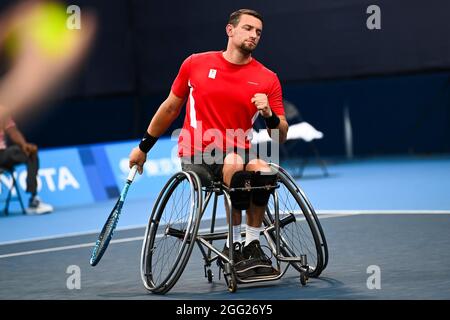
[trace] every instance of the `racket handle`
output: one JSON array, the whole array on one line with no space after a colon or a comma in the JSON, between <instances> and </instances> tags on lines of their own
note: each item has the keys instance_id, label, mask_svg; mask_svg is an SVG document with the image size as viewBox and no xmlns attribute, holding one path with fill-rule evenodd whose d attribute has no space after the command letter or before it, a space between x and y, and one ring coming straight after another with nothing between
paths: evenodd
<instances>
[{"instance_id":1,"label":"racket handle","mask_svg":"<svg viewBox=\"0 0 450 320\"><path fill-rule=\"evenodd\" d=\"M127 181L132 182L134 180L135 174L136 176L138 166L136 165L134 165L130 170L129 175L128 173Z\"/></svg>"}]
</instances>

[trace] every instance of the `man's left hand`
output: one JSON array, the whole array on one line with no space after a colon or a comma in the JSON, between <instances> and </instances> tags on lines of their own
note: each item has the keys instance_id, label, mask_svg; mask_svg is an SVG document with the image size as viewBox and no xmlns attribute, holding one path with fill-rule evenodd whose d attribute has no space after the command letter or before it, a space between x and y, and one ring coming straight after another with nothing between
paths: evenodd
<instances>
[{"instance_id":1,"label":"man's left hand","mask_svg":"<svg viewBox=\"0 0 450 320\"><path fill-rule=\"evenodd\" d=\"M262 116L266 118L272 116L272 112L268 102L268 98L266 94L260 93L256 93L251 100L252 104L253 102L257 108Z\"/></svg>"}]
</instances>

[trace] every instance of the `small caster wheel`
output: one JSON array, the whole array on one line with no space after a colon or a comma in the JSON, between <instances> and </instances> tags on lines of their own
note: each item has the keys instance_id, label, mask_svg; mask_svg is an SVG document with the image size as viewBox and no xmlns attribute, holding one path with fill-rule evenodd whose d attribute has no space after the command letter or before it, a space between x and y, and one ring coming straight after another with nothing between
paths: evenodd
<instances>
[{"instance_id":1,"label":"small caster wheel","mask_svg":"<svg viewBox=\"0 0 450 320\"><path fill-rule=\"evenodd\" d=\"M300 281L302 286L305 286L307 282L308 278L308 276L303 272L301 272L300 275Z\"/></svg>"},{"instance_id":2,"label":"small caster wheel","mask_svg":"<svg viewBox=\"0 0 450 320\"><path fill-rule=\"evenodd\" d=\"M213 276L212 270L208 269L207 272L207 279L209 283L212 283L214 275Z\"/></svg>"},{"instance_id":3,"label":"small caster wheel","mask_svg":"<svg viewBox=\"0 0 450 320\"><path fill-rule=\"evenodd\" d=\"M235 277L231 277L230 281L229 279L228 287L228 291L231 293L232 293L236 292L237 288L237 283L235 279L233 278Z\"/></svg>"},{"instance_id":4,"label":"small caster wheel","mask_svg":"<svg viewBox=\"0 0 450 320\"><path fill-rule=\"evenodd\" d=\"M232 293L236 292L237 288L237 282L236 275L232 272L231 274L225 275L226 282L228 287L228 291L231 293Z\"/></svg>"}]
</instances>

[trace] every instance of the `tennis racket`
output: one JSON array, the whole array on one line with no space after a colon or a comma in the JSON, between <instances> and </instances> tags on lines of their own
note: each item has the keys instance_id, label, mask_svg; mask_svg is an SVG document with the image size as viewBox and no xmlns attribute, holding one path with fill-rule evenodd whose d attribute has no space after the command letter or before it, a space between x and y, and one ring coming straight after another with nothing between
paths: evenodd
<instances>
[{"instance_id":1,"label":"tennis racket","mask_svg":"<svg viewBox=\"0 0 450 320\"><path fill-rule=\"evenodd\" d=\"M99 235L91 255L90 262L91 266L96 266L102 257L108 246L118 222L122 207L128 192L129 187L133 181L137 171L137 165L134 165L131 169L128 175L127 180L122 190L119 198L111 212L102 230Z\"/></svg>"}]
</instances>

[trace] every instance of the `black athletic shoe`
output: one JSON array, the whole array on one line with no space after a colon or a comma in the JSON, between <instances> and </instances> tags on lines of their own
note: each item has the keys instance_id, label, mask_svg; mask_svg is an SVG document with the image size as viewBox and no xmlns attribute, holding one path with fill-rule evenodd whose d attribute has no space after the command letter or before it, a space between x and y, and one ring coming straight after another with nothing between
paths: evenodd
<instances>
[{"instance_id":1,"label":"black athletic shoe","mask_svg":"<svg viewBox=\"0 0 450 320\"><path fill-rule=\"evenodd\" d=\"M251 242L242 249L243 256L248 262L252 269L254 269L257 275L272 275L274 272L271 261L264 252L261 247L259 240L254 240Z\"/></svg>"},{"instance_id":2,"label":"black athletic shoe","mask_svg":"<svg viewBox=\"0 0 450 320\"><path fill-rule=\"evenodd\" d=\"M237 276L241 278L247 278L256 275L256 271L249 264L249 260L245 259L242 253L242 247L241 243L237 242L236 241L233 245L234 249L233 255L234 265L234 269L236 273ZM222 254L223 254L228 257L229 255L229 248L225 245Z\"/></svg>"}]
</instances>

